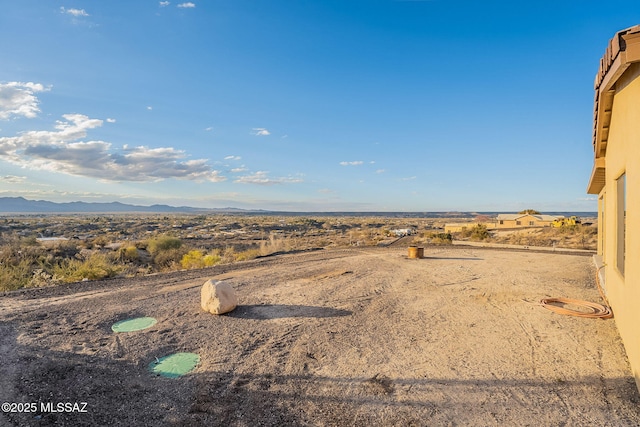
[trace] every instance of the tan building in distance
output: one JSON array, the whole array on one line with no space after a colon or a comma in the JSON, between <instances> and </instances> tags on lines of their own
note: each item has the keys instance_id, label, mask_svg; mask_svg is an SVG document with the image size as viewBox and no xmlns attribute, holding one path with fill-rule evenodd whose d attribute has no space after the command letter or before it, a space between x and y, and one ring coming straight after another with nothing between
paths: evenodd
<instances>
[{"instance_id":1,"label":"tan building in distance","mask_svg":"<svg viewBox=\"0 0 640 427\"><path fill-rule=\"evenodd\" d=\"M445 231L450 233L461 232L479 225L485 226L488 230L501 229L540 227L548 227L552 225L555 220L565 218L562 216L558 216L539 214L498 214L494 220L490 221L479 221L456 223L449 223L445 224Z\"/></svg>"},{"instance_id":2,"label":"tan building in distance","mask_svg":"<svg viewBox=\"0 0 640 427\"><path fill-rule=\"evenodd\" d=\"M557 216L538 214L499 214L496 219L496 228L509 228L532 227L544 227L551 226L554 220L564 218L561 216Z\"/></svg>"},{"instance_id":3,"label":"tan building in distance","mask_svg":"<svg viewBox=\"0 0 640 427\"><path fill-rule=\"evenodd\" d=\"M614 314L615 321L624 344L637 385L640 390L640 78L640 25L618 32L611 40L603 57L595 81L594 125L593 132L594 165L586 192L598 195L598 254L595 262L604 267L600 272L600 279Z\"/></svg>"}]
</instances>

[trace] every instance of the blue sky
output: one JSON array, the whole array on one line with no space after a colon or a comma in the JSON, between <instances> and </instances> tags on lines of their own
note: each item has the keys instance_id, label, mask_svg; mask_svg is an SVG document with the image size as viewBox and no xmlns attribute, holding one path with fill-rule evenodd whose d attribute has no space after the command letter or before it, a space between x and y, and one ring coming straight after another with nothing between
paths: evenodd
<instances>
[{"instance_id":1,"label":"blue sky","mask_svg":"<svg viewBox=\"0 0 640 427\"><path fill-rule=\"evenodd\" d=\"M302 211L515 211L529 207L544 211L596 211L596 200L585 193L593 158L591 143L594 76L606 45L615 32L640 23L640 1L596 1L336 0L78 1L23 0L1 2L0 25L0 195L57 201L116 201L146 205L157 203L203 207L230 207Z\"/></svg>"}]
</instances>

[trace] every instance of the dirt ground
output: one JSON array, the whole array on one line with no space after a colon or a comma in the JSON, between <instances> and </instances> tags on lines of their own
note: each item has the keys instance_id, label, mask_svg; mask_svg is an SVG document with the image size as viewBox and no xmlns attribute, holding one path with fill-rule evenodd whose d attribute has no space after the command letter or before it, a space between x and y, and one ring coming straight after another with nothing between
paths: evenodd
<instances>
[{"instance_id":1,"label":"dirt ground","mask_svg":"<svg viewBox=\"0 0 640 427\"><path fill-rule=\"evenodd\" d=\"M0 401L23 403L78 403L77 412L0 413L0 425L39 426L156 426L228 425L233 426L422 426L559 425L640 426L640 398L613 320L589 319L557 315L536 304L542 297L569 297L601 302L594 283L595 271L589 256L509 251L477 248L426 248L424 260L406 259L406 248L373 248L311 252L263 258L236 264L134 279L119 279L20 291L0 296ZM228 281L235 289L241 305L229 315L215 316L201 311L199 304L200 287L208 277ZM171 380L150 374L148 366L158 357L182 351L200 354L200 364L188 375ZM115 334L110 329L113 322L136 316L153 316L159 322L145 331Z\"/></svg>"}]
</instances>

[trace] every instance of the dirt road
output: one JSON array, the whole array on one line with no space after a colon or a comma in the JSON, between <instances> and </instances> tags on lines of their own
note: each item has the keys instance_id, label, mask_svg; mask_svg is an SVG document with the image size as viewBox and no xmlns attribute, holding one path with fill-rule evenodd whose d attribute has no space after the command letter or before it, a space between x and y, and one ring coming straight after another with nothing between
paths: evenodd
<instances>
[{"instance_id":1,"label":"dirt road","mask_svg":"<svg viewBox=\"0 0 640 427\"><path fill-rule=\"evenodd\" d=\"M535 304L541 297L571 297L599 302L591 259L584 256L502 251L477 248L426 248L424 260L406 259L406 248L369 248L354 250L322 251L265 258L239 264L137 279L122 279L11 293L0 297L0 398L4 402L86 402L86 412L4 413L4 423L31 426L69 425L189 426L193 425L274 426L523 425L550 426L565 425L640 426L640 399L613 321L560 316ZM199 309L199 288L208 277L228 281L235 289L241 305L229 315L213 316ZM175 352L199 353L201 362L189 375L175 379L156 377L147 368L157 358ZM158 323L145 331L116 334L109 329L115 321L137 316L153 316Z\"/></svg>"}]
</instances>

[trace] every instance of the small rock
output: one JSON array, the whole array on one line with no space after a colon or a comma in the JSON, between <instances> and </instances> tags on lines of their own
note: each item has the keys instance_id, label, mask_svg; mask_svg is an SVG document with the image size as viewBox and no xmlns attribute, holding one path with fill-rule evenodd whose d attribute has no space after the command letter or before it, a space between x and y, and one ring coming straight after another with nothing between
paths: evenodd
<instances>
[{"instance_id":1,"label":"small rock","mask_svg":"<svg viewBox=\"0 0 640 427\"><path fill-rule=\"evenodd\" d=\"M227 283L219 281L215 282L211 279L205 282L201 290L201 306L203 310L212 314L224 314L234 310L237 306L237 298L232 287Z\"/></svg>"}]
</instances>

